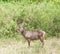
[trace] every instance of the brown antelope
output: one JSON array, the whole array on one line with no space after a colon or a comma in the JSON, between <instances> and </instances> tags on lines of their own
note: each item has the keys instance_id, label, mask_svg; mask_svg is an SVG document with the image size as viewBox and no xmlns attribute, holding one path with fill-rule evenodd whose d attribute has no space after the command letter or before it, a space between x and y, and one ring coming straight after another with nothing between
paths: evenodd
<instances>
[{"instance_id":1,"label":"brown antelope","mask_svg":"<svg viewBox=\"0 0 60 54\"><path fill-rule=\"evenodd\" d=\"M29 31L25 29L24 24L20 24L22 25L19 25L19 29L18 29L24 37L28 42L28 46L30 46L30 41L33 40L40 40L42 43L42 47L44 45L45 33L44 31L40 30Z\"/></svg>"}]
</instances>

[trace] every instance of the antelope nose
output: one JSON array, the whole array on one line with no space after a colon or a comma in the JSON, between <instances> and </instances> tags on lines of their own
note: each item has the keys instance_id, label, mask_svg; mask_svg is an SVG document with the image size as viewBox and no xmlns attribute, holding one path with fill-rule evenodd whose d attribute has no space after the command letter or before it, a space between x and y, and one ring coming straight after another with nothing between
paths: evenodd
<instances>
[{"instance_id":1,"label":"antelope nose","mask_svg":"<svg viewBox=\"0 0 60 54\"><path fill-rule=\"evenodd\" d=\"M18 29L15 31L18 32L20 30Z\"/></svg>"}]
</instances>

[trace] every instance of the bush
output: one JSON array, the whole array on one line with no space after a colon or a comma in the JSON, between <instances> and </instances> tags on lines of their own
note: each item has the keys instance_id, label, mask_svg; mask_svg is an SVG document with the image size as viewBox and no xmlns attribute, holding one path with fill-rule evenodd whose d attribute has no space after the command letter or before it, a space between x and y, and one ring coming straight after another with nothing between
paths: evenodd
<instances>
[{"instance_id":1,"label":"bush","mask_svg":"<svg viewBox=\"0 0 60 54\"><path fill-rule=\"evenodd\" d=\"M16 28L17 30L17 24L16 20L18 19L18 23L20 23L24 22L26 24L26 28L29 30L35 30L39 29L40 31L40 29L46 31L46 32L48 35L49 36L53 36L51 37L55 36L59 37L60 33L60 24L59 26L60 22L60 4L57 3L59 2L54 1L50 1L48 2L44 1L36 3L38 2L34 1L36 2L32 2L29 0L28 1L14 2L5 2L7 3L3 2L0 2L0 6L1 4L0 9L0 37L8 38L11 37L12 38L13 37L17 37Z\"/></svg>"}]
</instances>

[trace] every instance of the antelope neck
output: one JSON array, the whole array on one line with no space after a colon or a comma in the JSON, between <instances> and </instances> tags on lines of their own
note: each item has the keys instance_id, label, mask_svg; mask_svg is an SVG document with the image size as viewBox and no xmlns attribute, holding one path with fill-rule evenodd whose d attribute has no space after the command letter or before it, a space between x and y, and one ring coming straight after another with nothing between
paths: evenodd
<instances>
[{"instance_id":1,"label":"antelope neck","mask_svg":"<svg viewBox=\"0 0 60 54\"><path fill-rule=\"evenodd\" d=\"M25 28L21 33L22 33L23 36L25 36L26 32Z\"/></svg>"}]
</instances>

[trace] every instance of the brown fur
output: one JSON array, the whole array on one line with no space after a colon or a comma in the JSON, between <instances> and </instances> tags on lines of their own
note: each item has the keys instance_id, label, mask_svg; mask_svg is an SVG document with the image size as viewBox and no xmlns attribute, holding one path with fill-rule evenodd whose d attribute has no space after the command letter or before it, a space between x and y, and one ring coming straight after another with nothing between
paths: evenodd
<instances>
[{"instance_id":1,"label":"brown fur","mask_svg":"<svg viewBox=\"0 0 60 54\"><path fill-rule=\"evenodd\" d=\"M30 46L30 41L33 40L39 40L43 43L41 44L44 45L45 33L44 31L40 30L28 31L26 30L23 24L22 24L20 25L19 26L19 30L24 37L28 42L28 46Z\"/></svg>"}]
</instances>

